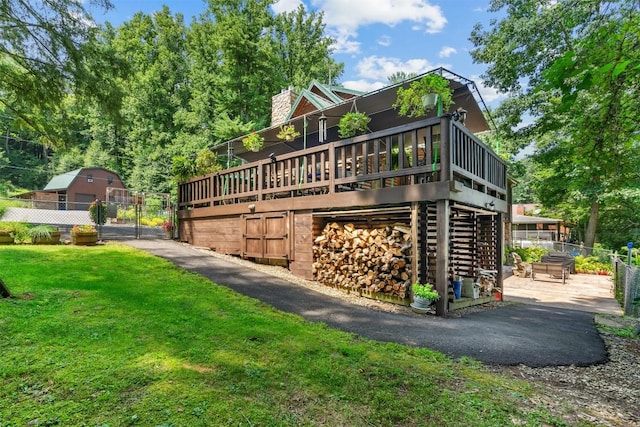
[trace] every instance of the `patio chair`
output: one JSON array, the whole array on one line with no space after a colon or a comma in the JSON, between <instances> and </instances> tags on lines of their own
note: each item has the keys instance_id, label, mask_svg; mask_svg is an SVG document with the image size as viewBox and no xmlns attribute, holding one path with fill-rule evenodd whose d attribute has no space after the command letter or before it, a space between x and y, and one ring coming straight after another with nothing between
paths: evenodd
<instances>
[{"instance_id":1,"label":"patio chair","mask_svg":"<svg viewBox=\"0 0 640 427\"><path fill-rule=\"evenodd\" d=\"M531 265L522 261L522 258L515 252L511 254L513 259L514 265L513 274L516 276L525 278L527 277L531 277L532 271Z\"/></svg>"}]
</instances>

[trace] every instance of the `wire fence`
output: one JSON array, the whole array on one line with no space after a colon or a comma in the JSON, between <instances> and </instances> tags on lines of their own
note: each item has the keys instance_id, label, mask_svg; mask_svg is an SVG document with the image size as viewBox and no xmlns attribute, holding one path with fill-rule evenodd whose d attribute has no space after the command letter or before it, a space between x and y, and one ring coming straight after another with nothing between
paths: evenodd
<instances>
[{"instance_id":1,"label":"wire fence","mask_svg":"<svg viewBox=\"0 0 640 427\"><path fill-rule=\"evenodd\" d=\"M640 317L640 267L629 265L616 256L613 260L614 273L615 295L622 306L625 315L631 316L636 318Z\"/></svg>"},{"instance_id":2,"label":"wire fence","mask_svg":"<svg viewBox=\"0 0 640 427\"><path fill-rule=\"evenodd\" d=\"M103 202L105 208L106 220L104 225L96 225L101 240L112 240L136 238L167 238L167 232L160 227L166 221L176 222L175 207L161 198L137 199L136 204L127 200L114 200ZM51 204L49 200L0 198L0 221L25 223L33 225L49 225L57 227L63 239L68 239L73 225L90 225L94 224L89 212L90 203L74 202L74 209L62 208L56 204Z\"/></svg>"}]
</instances>

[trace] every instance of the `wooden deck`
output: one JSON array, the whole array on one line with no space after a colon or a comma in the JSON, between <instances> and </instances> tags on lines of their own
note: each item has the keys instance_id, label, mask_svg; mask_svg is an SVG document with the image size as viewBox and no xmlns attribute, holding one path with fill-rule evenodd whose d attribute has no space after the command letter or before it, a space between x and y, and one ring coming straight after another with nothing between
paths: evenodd
<instances>
[{"instance_id":1,"label":"wooden deck","mask_svg":"<svg viewBox=\"0 0 640 427\"><path fill-rule=\"evenodd\" d=\"M461 192L466 188L505 202L507 190L506 166L495 153L458 123L436 118L331 143L233 168L217 173L195 178L179 185L179 210L186 210L228 205L312 196L324 196L373 190L393 189L384 193L376 193L382 203L393 202L408 197L417 200L448 198L450 192ZM418 187L417 191L399 187L415 188L415 184L438 183L455 182L428 190ZM325 204L332 197L323 197L319 203ZM452 198L467 202L466 196ZM365 197L357 203L368 203Z\"/></svg>"}]
</instances>

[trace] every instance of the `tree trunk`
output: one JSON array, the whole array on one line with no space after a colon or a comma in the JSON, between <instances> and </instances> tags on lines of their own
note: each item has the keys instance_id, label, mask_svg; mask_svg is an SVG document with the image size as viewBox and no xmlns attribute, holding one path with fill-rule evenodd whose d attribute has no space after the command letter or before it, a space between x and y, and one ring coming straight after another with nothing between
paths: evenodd
<instances>
[{"instance_id":1,"label":"tree trunk","mask_svg":"<svg viewBox=\"0 0 640 427\"><path fill-rule=\"evenodd\" d=\"M588 224L585 233L585 240L584 244L585 248L585 256L591 255L592 249L594 246L598 220L599 208L599 204L596 200L591 203L591 207L590 214Z\"/></svg>"},{"instance_id":2,"label":"tree trunk","mask_svg":"<svg viewBox=\"0 0 640 427\"><path fill-rule=\"evenodd\" d=\"M8 288L2 280L0 277L0 296L4 298L10 298L11 296L11 294Z\"/></svg>"}]
</instances>

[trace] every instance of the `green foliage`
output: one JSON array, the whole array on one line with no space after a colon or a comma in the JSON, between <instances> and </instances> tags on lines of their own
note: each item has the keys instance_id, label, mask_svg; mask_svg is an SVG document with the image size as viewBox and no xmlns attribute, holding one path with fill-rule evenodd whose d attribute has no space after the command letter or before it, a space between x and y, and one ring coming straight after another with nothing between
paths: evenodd
<instances>
[{"instance_id":1,"label":"green foliage","mask_svg":"<svg viewBox=\"0 0 640 427\"><path fill-rule=\"evenodd\" d=\"M42 189L53 173L62 173L84 166L102 166L117 171L130 189L174 193L179 179L216 170L215 162L208 159L190 169L185 161L201 151L265 126L269 121L271 96L287 86L306 87L312 79L335 82L344 68L331 57L334 40L326 35L322 12L308 12L303 5L294 11L275 15L269 1L207 2L206 10L187 27L181 14L173 14L166 6L151 15L139 13L118 27L85 25L91 20L80 3L67 0L54 0L43 5L45 15L41 16L23 0L11 0L6 4L7 12L3 33L4 48L18 46L7 54L0 63L0 92L6 95L0 101L0 127L7 130L6 152L1 148L0 164L20 168L2 168L2 180L30 190ZM106 0L95 0L95 4L106 5ZM28 54L20 64L20 53ZM12 88L30 88L16 92Z\"/></svg>"},{"instance_id":2,"label":"green foliage","mask_svg":"<svg viewBox=\"0 0 640 427\"><path fill-rule=\"evenodd\" d=\"M195 425L268 425L430 425L447 426L470 425L546 425L554 418L531 386L464 360L461 364L431 350L403 345L375 342L282 312L148 254L116 244L91 247L61 246L14 246L0 250L3 280L17 297L0 302L2 329L0 336L2 376L0 398L3 424L25 425L37 418L40 425Z\"/></svg>"},{"instance_id":3,"label":"green foliage","mask_svg":"<svg viewBox=\"0 0 640 427\"><path fill-rule=\"evenodd\" d=\"M438 103L441 103L443 111L446 111L452 103L452 91L449 86L449 81L445 78L436 74L428 74L420 79L412 82L408 88L400 87L397 92L397 98L392 107L398 109L398 114L402 116L413 117L421 117L428 113L433 107L425 106L425 97L430 94L438 94Z\"/></svg>"},{"instance_id":4,"label":"green foliage","mask_svg":"<svg viewBox=\"0 0 640 427\"><path fill-rule=\"evenodd\" d=\"M216 138L221 141L227 141L240 136L248 134L252 130L256 128L256 123L252 121L244 122L241 121L240 117L230 118L228 113L225 111L217 116L214 123L213 133Z\"/></svg>"},{"instance_id":5,"label":"green foliage","mask_svg":"<svg viewBox=\"0 0 640 427\"><path fill-rule=\"evenodd\" d=\"M101 201L96 200L91 203L89 207L89 211L90 217L93 223L98 225L102 225L106 223L106 208Z\"/></svg>"},{"instance_id":6,"label":"green foliage","mask_svg":"<svg viewBox=\"0 0 640 427\"><path fill-rule=\"evenodd\" d=\"M431 301L437 301L440 297L439 293L435 290L431 284L429 283L422 284L418 282L414 282L412 286L413 295L419 297L427 299Z\"/></svg>"},{"instance_id":7,"label":"green foliage","mask_svg":"<svg viewBox=\"0 0 640 427\"><path fill-rule=\"evenodd\" d=\"M521 141L535 141L536 148L534 170L526 175L534 178L532 185L537 199L547 206L556 206L563 210L563 217L572 217L576 228L582 230L585 246L592 247L597 240L610 239L614 247L624 240L624 222L633 222L633 233L637 234L637 222L623 207L628 200L627 195L640 188L640 178L636 172L640 156L637 146L637 124L634 118L640 106L640 101L635 93L640 77L640 52L636 47L640 32L640 16L636 0L610 1L605 8L588 1L577 2L566 0L549 3L548 7L540 7L539 3L514 0L495 0L489 10L502 16L492 22L487 30L478 24L470 37L475 46L472 52L474 61L489 64L483 82L511 95L496 111L503 133ZM524 116L532 124L520 126Z\"/></svg>"},{"instance_id":8,"label":"green foliage","mask_svg":"<svg viewBox=\"0 0 640 427\"><path fill-rule=\"evenodd\" d=\"M300 132L296 131L295 127L292 125L282 125L278 134L277 135L278 138L284 140L291 141L300 136Z\"/></svg>"},{"instance_id":9,"label":"green foliage","mask_svg":"<svg viewBox=\"0 0 640 427\"><path fill-rule=\"evenodd\" d=\"M185 181L192 177L196 176L195 166L195 162L185 156L174 156L172 163L172 173L175 177L177 181Z\"/></svg>"},{"instance_id":10,"label":"green foliage","mask_svg":"<svg viewBox=\"0 0 640 427\"><path fill-rule=\"evenodd\" d=\"M366 132L368 128L368 124L371 120L365 113L357 112L348 112L340 119L339 124L339 128L338 133L341 138L349 138L357 135Z\"/></svg>"},{"instance_id":11,"label":"green foliage","mask_svg":"<svg viewBox=\"0 0 640 427\"><path fill-rule=\"evenodd\" d=\"M511 248L508 253L514 252L518 254L524 262L540 262L542 256L548 253L549 251L543 248L535 247L530 247L526 248Z\"/></svg>"},{"instance_id":12,"label":"green foliage","mask_svg":"<svg viewBox=\"0 0 640 427\"><path fill-rule=\"evenodd\" d=\"M589 256L587 257L579 255L575 257L575 267L577 272L581 273L585 273L596 274L601 272L605 272L609 273L612 272L612 263L604 263L600 262L599 258L595 256Z\"/></svg>"},{"instance_id":13,"label":"green foliage","mask_svg":"<svg viewBox=\"0 0 640 427\"><path fill-rule=\"evenodd\" d=\"M222 167L219 161L217 154L209 149L206 148L201 150L197 153L195 165L197 175L204 175L222 170Z\"/></svg>"},{"instance_id":14,"label":"green foliage","mask_svg":"<svg viewBox=\"0 0 640 427\"><path fill-rule=\"evenodd\" d=\"M0 230L10 233L14 238L16 243L28 242L30 241L29 230L29 224L24 222L18 222L4 221L0 223Z\"/></svg>"},{"instance_id":15,"label":"green foliage","mask_svg":"<svg viewBox=\"0 0 640 427\"><path fill-rule=\"evenodd\" d=\"M27 207L25 203L25 202L17 200L12 200L2 199L4 200L0 200L0 218L2 218L7 208L12 207Z\"/></svg>"},{"instance_id":16,"label":"green foliage","mask_svg":"<svg viewBox=\"0 0 640 427\"><path fill-rule=\"evenodd\" d=\"M396 84L417 76L417 73L413 72L405 73L407 72L401 71L397 71L387 77L387 80L392 84Z\"/></svg>"},{"instance_id":17,"label":"green foliage","mask_svg":"<svg viewBox=\"0 0 640 427\"><path fill-rule=\"evenodd\" d=\"M245 137L242 140L243 145L247 150L256 152L262 150L264 147L264 138L257 132L253 131L253 132L249 134Z\"/></svg>"},{"instance_id":18,"label":"green foliage","mask_svg":"<svg viewBox=\"0 0 640 427\"><path fill-rule=\"evenodd\" d=\"M54 226L46 225L37 225L35 226L31 226L28 230L28 234L30 238L31 243L37 244L45 242L46 243L57 243L59 240L59 232L56 238L52 240L52 233L57 232L58 228Z\"/></svg>"},{"instance_id":19,"label":"green foliage","mask_svg":"<svg viewBox=\"0 0 640 427\"><path fill-rule=\"evenodd\" d=\"M2 3L2 25L0 25L0 73L0 91L3 95L0 99L0 104L8 107L18 119L21 125L32 130L46 139L48 144L57 144L61 142L55 120L50 120L57 112L63 99L71 88L82 92L88 97L95 95L98 86L91 88L95 91L86 90L93 83L97 70L86 60L90 53L85 47L94 36L94 28L82 2L67 0L53 0L39 3L37 7L24 0L9 0ZM92 3L106 8L111 6L108 0L96 0Z\"/></svg>"},{"instance_id":20,"label":"green foliage","mask_svg":"<svg viewBox=\"0 0 640 427\"><path fill-rule=\"evenodd\" d=\"M332 56L334 39L325 35L325 25L323 21L323 12L308 12L302 2L296 10L275 15L275 25L273 37L273 60L271 65L276 71L275 75L280 78L280 88L286 87L290 85L298 89L307 87L312 80L334 83L343 72L344 64L336 62Z\"/></svg>"}]
</instances>

